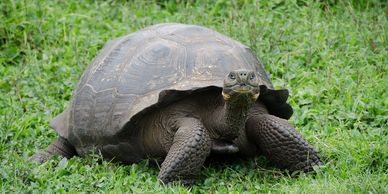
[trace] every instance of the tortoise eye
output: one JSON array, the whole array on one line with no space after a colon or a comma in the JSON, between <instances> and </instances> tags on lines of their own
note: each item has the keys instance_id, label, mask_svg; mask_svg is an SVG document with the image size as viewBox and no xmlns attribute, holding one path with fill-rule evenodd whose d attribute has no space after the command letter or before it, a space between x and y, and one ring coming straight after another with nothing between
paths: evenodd
<instances>
[{"instance_id":1,"label":"tortoise eye","mask_svg":"<svg viewBox=\"0 0 388 194\"><path fill-rule=\"evenodd\" d=\"M255 74L252 73L249 77L250 80L254 80L256 78Z\"/></svg>"},{"instance_id":2,"label":"tortoise eye","mask_svg":"<svg viewBox=\"0 0 388 194\"><path fill-rule=\"evenodd\" d=\"M236 77L234 73L230 73L229 76L229 77L231 80L235 80L236 78Z\"/></svg>"}]
</instances>

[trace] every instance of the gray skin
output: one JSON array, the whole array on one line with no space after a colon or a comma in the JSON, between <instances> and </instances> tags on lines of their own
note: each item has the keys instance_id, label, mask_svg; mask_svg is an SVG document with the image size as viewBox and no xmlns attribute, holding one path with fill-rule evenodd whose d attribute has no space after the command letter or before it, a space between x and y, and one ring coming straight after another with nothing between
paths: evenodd
<instances>
[{"instance_id":1,"label":"gray skin","mask_svg":"<svg viewBox=\"0 0 388 194\"><path fill-rule=\"evenodd\" d=\"M292 171L299 170L308 171L321 164L318 154L286 120L292 115L292 109L286 102L288 95L288 90L274 90L260 62L247 47L229 38L211 30L200 26L177 24L160 24L109 42L84 73L77 85L68 108L51 121L50 125L59 134L59 138L45 149L31 157L32 161L44 162L55 154L69 158L76 155L83 156L91 152L98 152L107 160L129 163L151 158L163 161L158 179L165 184L179 179L184 183L189 183L198 172L205 160L211 152L222 154L237 153L248 156L266 155L276 166Z\"/></svg>"}]
</instances>

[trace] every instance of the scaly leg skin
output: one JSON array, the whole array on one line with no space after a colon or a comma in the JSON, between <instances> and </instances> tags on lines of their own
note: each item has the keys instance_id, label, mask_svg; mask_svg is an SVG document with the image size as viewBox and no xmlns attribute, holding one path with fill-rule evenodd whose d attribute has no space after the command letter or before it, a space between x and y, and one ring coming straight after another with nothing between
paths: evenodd
<instances>
[{"instance_id":1,"label":"scaly leg skin","mask_svg":"<svg viewBox=\"0 0 388 194\"><path fill-rule=\"evenodd\" d=\"M193 118L185 118L180 120L180 126L175 134L172 145L162 165L158 178L162 183L167 184L178 180L182 183L186 185L190 185L194 176L198 174L205 160L209 154L211 149L211 143L210 138L202 123L198 120Z\"/></svg>"},{"instance_id":2,"label":"scaly leg skin","mask_svg":"<svg viewBox=\"0 0 388 194\"><path fill-rule=\"evenodd\" d=\"M42 150L35 154L31 157L28 159L31 161L35 161L41 163L45 162L53 156L55 155L59 155L68 158L70 158L76 155L77 155L77 153L75 149L65 138L61 137L60 137L52 143L44 150Z\"/></svg>"},{"instance_id":3,"label":"scaly leg skin","mask_svg":"<svg viewBox=\"0 0 388 194\"><path fill-rule=\"evenodd\" d=\"M291 171L298 171L300 170L305 172L313 170L313 166L318 166L322 164L317 153L299 133L294 128L288 121L269 114L259 114L261 115L256 115L249 118L246 124L246 129L248 140L255 143L262 152L278 167L287 169Z\"/></svg>"}]
</instances>

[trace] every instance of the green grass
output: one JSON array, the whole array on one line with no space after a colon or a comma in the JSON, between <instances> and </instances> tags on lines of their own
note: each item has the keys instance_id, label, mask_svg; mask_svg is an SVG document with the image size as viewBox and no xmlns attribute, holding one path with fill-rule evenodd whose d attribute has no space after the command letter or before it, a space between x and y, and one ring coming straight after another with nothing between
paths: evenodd
<instances>
[{"instance_id":1,"label":"green grass","mask_svg":"<svg viewBox=\"0 0 388 194\"><path fill-rule=\"evenodd\" d=\"M345 1L326 0L316 1L291 0L233 1L182 1L178 4L174 1L60 1L20 1L2 0L0 7L0 193L82 192L177 193L203 192L238 193L243 192L268 193L388 193L388 73L388 8L384 0L362 1L353 0ZM274 167L262 156L251 161L229 165L204 167L195 185L190 189L177 185L163 188L157 181L158 167L147 162L125 166L106 162L98 163L99 156L76 157L69 160L57 158L41 165L28 162L27 158L41 148L45 147L58 136L48 126L49 120L66 108L76 82L86 67L109 39L127 34L147 26L162 22L178 22L204 25L236 39L252 48L262 60L276 87L289 89L291 94L290 101L295 110L291 121L310 143L318 149L325 164L316 174L303 174L298 178L293 178Z\"/></svg>"}]
</instances>

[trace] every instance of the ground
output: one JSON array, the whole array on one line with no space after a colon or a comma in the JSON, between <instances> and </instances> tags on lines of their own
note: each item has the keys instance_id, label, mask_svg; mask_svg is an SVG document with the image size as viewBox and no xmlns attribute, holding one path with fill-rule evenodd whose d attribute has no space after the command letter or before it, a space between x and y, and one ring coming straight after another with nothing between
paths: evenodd
<instances>
[{"instance_id":1,"label":"ground","mask_svg":"<svg viewBox=\"0 0 388 194\"><path fill-rule=\"evenodd\" d=\"M85 1L41 0L21 1L2 0L0 7L0 193L26 193L35 192L62 193L66 192L135 193L244 193L388 193L388 131L387 127L388 113L388 7L385 0L325 0L315 1L293 0L229 1L223 0L203 1ZM296 111L290 121L319 152L325 165L312 174L303 174L296 179L274 167L262 156L249 161L220 166L205 166L193 187L188 188L178 185L164 187L157 182L158 166L149 161L126 166L107 162L98 163L99 155L91 155L85 158L76 157L68 160L57 157L41 165L27 161L28 157L45 147L58 136L48 125L49 121L66 107L76 82L106 41L138 30L144 27L161 22L178 22L203 25L227 35L249 46L260 57L276 88L286 88L290 90L290 103Z\"/></svg>"}]
</instances>

